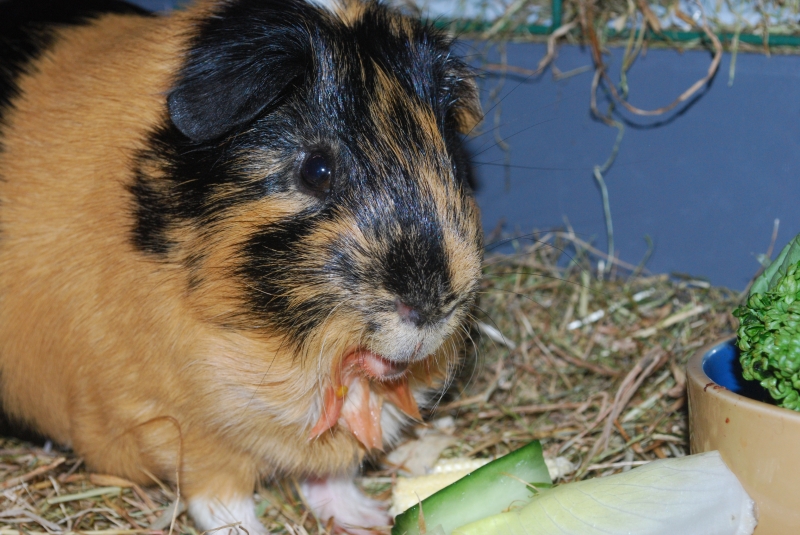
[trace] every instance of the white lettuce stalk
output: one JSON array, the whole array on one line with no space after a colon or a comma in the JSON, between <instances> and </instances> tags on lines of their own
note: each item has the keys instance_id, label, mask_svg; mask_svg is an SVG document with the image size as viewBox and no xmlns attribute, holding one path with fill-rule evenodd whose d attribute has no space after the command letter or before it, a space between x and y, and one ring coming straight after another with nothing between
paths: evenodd
<instances>
[{"instance_id":1,"label":"white lettuce stalk","mask_svg":"<svg viewBox=\"0 0 800 535\"><path fill-rule=\"evenodd\" d=\"M679 458L660 460L620 474L572 483L540 491L527 505L467 524L452 531L452 535L722 535L750 535L755 527L754 504L735 476L723 462L717 451Z\"/></svg>"}]
</instances>

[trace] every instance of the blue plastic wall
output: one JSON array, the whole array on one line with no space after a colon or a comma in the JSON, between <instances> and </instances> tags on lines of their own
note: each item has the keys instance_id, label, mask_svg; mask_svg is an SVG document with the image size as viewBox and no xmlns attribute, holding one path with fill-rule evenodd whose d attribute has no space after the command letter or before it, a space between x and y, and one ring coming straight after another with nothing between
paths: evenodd
<instances>
[{"instance_id":1,"label":"blue plastic wall","mask_svg":"<svg viewBox=\"0 0 800 535\"><path fill-rule=\"evenodd\" d=\"M614 115L627 126L616 163L606 175L617 248L622 259L637 264L647 250L645 234L656 243L648 268L655 272L683 272L708 278L714 283L741 290L759 266L755 256L767 251L775 218L781 219L776 251L800 230L800 57L739 53L732 87L727 84L731 56L726 54L712 86L684 105L663 116L642 119L627 112ZM591 71L555 83L549 73L536 79L507 78L501 96L500 131L511 147L510 188L506 188L502 153L494 144L492 132L472 141L482 187L478 194L487 232L505 217L507 230L518 233L563 225L565 215L578 234L593 238L599 249L607 246L600 194L592 177L593 166L606 161L618 132L593 119L589 112ZM642 108L658 108L669 103L708 71L711 55L701 51L650 50L629 70L630 102ZM541 44L509 44L508 63L533 69L546 50ZM555 64L563 72L592 64L588 50L573 46L563 46ZM616 74L623 51L613 48L608 60ZM483 82L485 97L498 78L488 73ZM476 46L464 44L463 52L474 55ZM600 92L600 110L606 110L608 102Z\"/></svg>"}]
</instances>

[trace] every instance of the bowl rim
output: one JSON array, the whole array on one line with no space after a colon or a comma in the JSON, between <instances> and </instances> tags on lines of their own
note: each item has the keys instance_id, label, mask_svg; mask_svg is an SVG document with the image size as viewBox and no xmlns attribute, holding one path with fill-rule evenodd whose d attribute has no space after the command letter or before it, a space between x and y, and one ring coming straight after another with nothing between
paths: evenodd
<instances>
[{"instance_id":1,"label":"bowl rim","mask_svg":"<svg viewBox=\"0 0 800 535\"><path fill-rule=\"evenodd\" d=\"M709 395L722 401L749 410L766 415L770 415L795 421L800 425L800 413L792 410L749 398L731 391L713 381L703 370L703 362L707 354L721 346L727 344L736 339L736 335L732 335L723 339L708 344L697 350L687 363L686 371L687 375L687 389L690 381L695 383L695 387L699 387L705 395Z\"/></svg>"}]
</instances>

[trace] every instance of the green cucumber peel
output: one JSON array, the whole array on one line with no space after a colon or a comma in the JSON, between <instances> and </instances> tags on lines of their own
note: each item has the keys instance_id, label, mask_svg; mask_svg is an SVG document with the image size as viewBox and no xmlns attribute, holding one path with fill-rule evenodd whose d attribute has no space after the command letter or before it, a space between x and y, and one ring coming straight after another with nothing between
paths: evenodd
<instances>
[{"instance_id":1,"label":"green cucumber peel","mask_svg":"<svg viewBox=\"0 0 800 535\"><path fill-rule=\"evenodd\" d=\"M541 443L537 440L478 469L445 488L427 498L421 502L424 524L433 528L441 526L445 535L449 535L455 528L485 517L501 513L510 507L527 503L536 493L536 488L548 488L553 485L543 457ZM396 516L391 535L421 535L419 517L420 503Z\"/></svg>"}]
</instances>

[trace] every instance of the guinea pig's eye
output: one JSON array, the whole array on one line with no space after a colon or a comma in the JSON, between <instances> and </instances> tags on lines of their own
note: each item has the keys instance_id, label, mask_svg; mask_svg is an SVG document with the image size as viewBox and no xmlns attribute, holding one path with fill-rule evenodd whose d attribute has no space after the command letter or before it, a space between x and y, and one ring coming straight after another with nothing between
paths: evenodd
<instances>
[{"instance_id":1,"label":"guinea pig's eye","mask_svg":"<svg viewBox=\"0 0 800 535\"><path fill-rule=\"evenodd\" d=\"M326 195L330 191L333 172L333 166L331 158L320 152L314 152L306 157L300 169L300 177L303 184L306 188L310 189L313 194L318 195Z\"/></svg>"}]
</instances>

